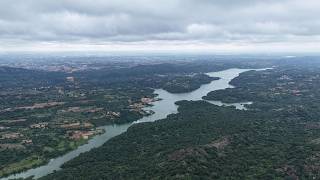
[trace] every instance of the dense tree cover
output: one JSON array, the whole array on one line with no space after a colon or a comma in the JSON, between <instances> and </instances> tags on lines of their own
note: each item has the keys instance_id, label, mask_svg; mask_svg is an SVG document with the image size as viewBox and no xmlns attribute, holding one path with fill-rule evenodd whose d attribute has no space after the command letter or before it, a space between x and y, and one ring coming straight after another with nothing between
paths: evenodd
<instances>
[{"instance_id":1,"label":"dense tree cover","mask_svg":"<svg viewBox=\"0 0 320 180\"><path fill-rule=\"evenodd\" d=\"M32 70L9 67L0 67L0 128L0 176L19 171L28 167L46 162L50 159L63 154L86 142L70 140L70 131L79 130L85 130L89 132L90 128L80 129L65 129L60 125L74 123L92 123L95 127L114 123L118 124L132 122L144 116L141 110L132 108L131 105L141 102L141 97L154 97L153 88L163 88L171 92L187 92L199 88L201 84L208 83L215 79L199 72L205 68L209 69L207 65L192 62L186 63L161 64L141 65L131 66L122 64L120 68L114 65L97 70L70 72L52 72L41 70ZM46 103L48 102L63 102L64 104L50 107L30 109L26 109L23 107L30 107L38 103ZM232 64L227 65L214 63L210 63L211 70L217 70L226 68ZM41 128L31 128L31 125L44 122L49 124L45 127ZM3 136L11 133L18 133L20 137L8 138L1 138ZM40 161L33 161L32 157L37 157ZM119 114L119 116L115 116L111 114Z\"/></svg>"},{"instance_id":2,"label":"dense tree cover","mask_svg":"<svg viewBox=\"0 0 320 180\"><path fill-rule=\"evenodd\" d=\"M316 63L312 66L297 66L292 64L265 71L252 71L244 73L232 82L237 88L209 94L207 98L220 99L230 102L241 101L254 101L247 111L242 111L229 107L220 107L201 101L191 102L185 101L179 102L179 113L168 116L166 119L150 123L137 124L129 128L127 132L110 140L101 147L86 153L65 164L62 170L41 179L178 179L320 179L320 145L319 98L320 74Z\"/></svg>"},{"instance_id":3,"label":"dense tree cover","mask_svg":"<svg viewBox=\"0 0 320 180\"><path fill-rule=\"evenodd\" d=\"M90 86L95 85L104 86L129 87L127 86L142 87L162 88L166 87L168 82L173 81L175 77L180 79L180 83L187 83L188 81L192 81L189 85L195 87L189 88L183 88L184 92L192 91L196 87L198 87L196 80L189 76L190 74L199 73L200 76L196 76L193 78L207 81L205 76L201 73L217 71L235 67L240 68L259 68L269 66L275 63L275 60L265 61L258 61L250 59L243 60L231 59L215 59L212 57L208 57L203 60L199 59L192 61L181 62L172 60L171 63L142 64L131 67L111 68L106 67L96 70L91 70L76 72L73 74L83 86ZM167 88L173 91L176 91L174 88ZM181 86L176 87L181 89ZM177 90L177 91L182 92L182 90Z\"/></svg>"},{"instance_id":4,"label":"dense tree cover","mask_svg":"<svg viewBox=\"0 0 320 180\"><path fill-rule=\"evenodd\" d=\"M252 71L244 73L240 76L232 80L231 84L237 87L224 90L220 90L209 93L204 99L211 100L220 100L227 103L246 101L253 101L253 105L249 105L251 109L268 113L276 113L294 116L308 116L308 119L317 119L317 112L320 107L320 92L318 92L320 80L320 72L319 74L320 63L314 62L312 65L300 64L299 65L291 64L285 66L272 69L265 71Z\"/></svg>"},{"instance_id":5,"label":"dense tree cover","mask_svg":"<svg viewBox=\"0 0 320 180\"><path fill-rule=\"evenodd\" d=\"M64 83L65 79L64 79L66 75L64 73L50 72L41 71L33 70L28 70L20 68L4 67L0 67L0 90L7 90L10 88L20 88L18 89L31 88L42 87L61 84L62 83Z\"/></svg>"},{"instance_id":6,"label":"dense tree cover","mask_svg":"<svg viewBox=\"0 0 320 180\"><path fill-rule=\"evenodd\" d=\"M110 66L111 62L105 63L101 62L89 65L94 67L101 66L102 68L71 72L52 72L6 67L0 67L0 126L11 129L0 130L1 135L12 132L22 133L23 137L11 140L5 139L0 140L1 144L23 145L25 148L0 149L0 170L16 162L25 162L34 156L45 162L49 159L62 154L75 148L85 141L75 142L68 139L66 130L60 128L61 123L84 122L89 122L97 126L113 123L125 123L135 121L143 115L129 108L133 103L139 103L142 97L154 97L153 88L163 88L171 92L179 93L191 91L215 79L202 74L206 72L221 70L233 67L244 68L252 68L269 67L273 65L281 66L280 71L300 75L302 70L298 68L301 64L296 61L281 60L259 61L250 59L242 60L232 59L224 60L207 60L144 64L114 63ZM235 120L231 118L230 123L225 123L226 118L239 115L239 111L229 108L223 108L213 107L208 104L188 103L184 102L181 106L180 113L169 117L162 129L153 134L154 130L158 124L135 125L127 134L118 138L128 146L119 146L118 152L114 155L114 150L97 150L99 154L107 152L112 156L108 160L101 158L101 163L110 165L110 169L104 169L99 162L97 166L91 166L104 172L112 170L101 177L112 178L117 177L122 178L141 177L151 177L154 173L156 178L191 178L203 176L212 178L233 177L227 172L233 172L232 168L243 177L248 177L253 174L243 173L240 165L236 164L236 155L230 152L230 157L234 158L233 164L226 164L226 174L221 174L223 162L233 159L220 159L220 150L227 151L233 142L243 143L232 134L240 134L238 138L248 139L247 135L254 136L255 131L242 134L243 129L238 129ZM288 79L279 72L279 77L271 76L274 71L267 71L267 73L254 72L246 73L231 83L239 87L233 90L219 91L214 94L214 99L218 98L218 93L227 102L254 101L250 114L245 114L243 127L250 126L244 123L253 121L254 128L275 128L271 121L284 122L294 129L295 125L289 123L306 123L300 118L307 117L312 119L312 123L304 125L311 128L313 134L309 136L316 137L317 127L316 119L318 106L317 83L312 82L300 92L294 89L295 85L289 84L294 95L282 94L278 97L266 90L278 83L277 78ZM5 109L31 105L45 102L66 102L62 105L40 109L27 110L19 109L10 112ZM308 60L305 65L308 70L303 81L306 85L311 79L305 79L311 75L317 77L317 72L313 62ZM299 168L289 163L288 167L279 165L281 178L290 172L296 174ZM30 125L41 122L49 122L48 128L40 129L31 129ZM83 162L77 159L66 165L69 177L73 176L73 167L79 168L72 162ZM317 168L316 164L318 155L313 153L314 157L307 159L310 164L309 169ZM280 126L281 130L275 132L277 137L290 131L285 127ZM110 112L120 112L120 117L105 116ZM75 107L85 111L73 112L67 109ZM33 140L32 144L24 145L21 140ZM217 122L216 127L208 125L212 119ZM300 143L306 136L300 135L300 139L292 139ZM116 138L109 143L115 143L112 148L118 147ZM271 123L266 125L254 121L261 120ZM264 159L253 165L266 161L274 166L273 162ZM265 173L265 169L259 166L260 175ZM266 131L259 138L264 140L266 134L271 133ZM219 144L225 144L231 144L221 149ZM240 148L238 154L249 150ZM142 147L146 143L150 143L146 150ZM310 107L303 106L305 102L310 102ZM311 89L308 95L304 94L306 89ZM9 122L25 118L26 121ZM135 157L129 156L133 149ZM294 104L281 108L286 103ZM88 179L90 174L81 174ZM131 146L132 141L140 144ZM243 158L253 159L255 155ZM114 160L122 155L124 159ZM138 137L130 137L130 132ZM204 169L212 169L213 174ZM296 128L297 132L301 134L301 129ZM257 149L264 149L259 146L253 146ZM91 158L88 162L97 163ZM171 121L180 123L170 125ZM280 173L267 169L274 174ZM246 164L249 168L256 170L255 168ZM64 173L56 177L65 177ZM265 147L273 144L264 143ZM123 150L128 147L131 152ZM302 160L305 156L301 151ZM135 161L143 162L137 165ZM203 128L208 130L202 133ZM318 142L316 138L311 141ZM169 174L162 173L167 170ZM135 150L136 145L139 151ZM179 163L182 157L182 164ZM271 112L274 116L270 117ZM257 175L252 177L261 177Z\"/></svg>"},{"instance_id":7,"label":"dense tree cover","mask_svg":"<svg viewBox=\"0 0 320 180\"><path fill-rule=\"evenodd\" d=\"M214 80L218 80L220 78L212 77L207 76L209 75L201 74L195 74L197 75L185 76L177 76L179 77L174 76L171 80L167 80L163 88L164 89L171 93L183 93L192 91L198 89L202 84L206 84L209 83Z\"/></svg>"},{"instance_id":8,"label":"dense tree cover","mask_svg":"<svg viewBox=\"0 0 320 180\"><path fill-rule=\"evenodd\" d=\"M201 101L197 102L180 102L179 114L170 116L166 119L152 123L139 124L132 127L124 134L111 140L101 147L83 155L65 164L63 170L42 179L171 179L261 179L292 178L296 176L309 179L312 173L312 167L308 161L320 150L318 145L312 144L306 142L310 135L305 133L303 128L292 122L279 122L279 119L269 119L257 113L240 111L230 108L222 108Z\"/></svg>"}]
</instances>

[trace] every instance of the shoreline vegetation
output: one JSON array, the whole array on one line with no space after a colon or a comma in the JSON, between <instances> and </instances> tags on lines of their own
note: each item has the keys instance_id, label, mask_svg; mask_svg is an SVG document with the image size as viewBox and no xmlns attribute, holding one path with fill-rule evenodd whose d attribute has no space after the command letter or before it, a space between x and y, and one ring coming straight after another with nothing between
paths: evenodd
<instances>
[{"instance_id":1,"label":"shoreline vegetation","mask_svg":"<svg viewBox=\"0 0 320 180\"><path fill-rule=\"evenodd\" d=\"M95 133L99 133L97 127L109 124L122 124L132 122L142 117L152 114L152 111L143 111L144 107L149 106L155 99L154 89L161 88L173 93L180 93L189 92L217 78L211 78L204 74L210 71L217 71L234 67L250 69L252 68L275 67L277 68L263 72L246 72L230 82L238 88L211 92L203 99L210 100L220 100L227 103L240 102L254 102L246 107L250 110L246 113L272 120L263 123L249 120L254 124L261 124L254 127L260 129L266 127L275 128L268 123L287 121L299 134L302 130L295 123L305 124L309 127L318 127L314 118L318 116L316 110L318 106L316 89L318 80L317 71L318 63L312 58L305 59L301 65L301 59L270 59L266 61L255 60L250 59L206 60L167 63L143 64L137 64L133 66L127 62L114 65L110 63L106 64L90 64L87 69L73 65L72 72L66 71L62 68L56 71L34 70L12 67L0 66L0 172L7 172L38 164L59 156L79 146L83 140L87 142ZM232 141L233 135L218 139L210 135L214 142L202 145L209 147L223 148ZM288 163L289 169L278 165L283 176L291 170L296 176L314 173L301 170L297 165ZM116 168L115 173L122 171L126 172L135 166L148 168L149 159L142 159L148 164L134 164L124 165L122 170ZM62 177L71 173L72 166L77 167L73 162L82 161L77 158L66 165L67 170L57 174ZM317 132L311 128L308 132L311 139L312 148L317 149ZM187 134L179 131L175 134L179 148L183 143L179 144L183 134L189 138L194 132ZM163 135L151 133L149 141L154 142L154 137L172 134L166 131L172 130L169 124ZM202 110L188 105L187 110L201 117ZM190 149L180 150L187 154L199 153L197 148L191 145ZM283 128L286 136L293 131L281 123L279 127ZM305 156L308 167L315 165L312 160ZM221 107L223 112L230 112L233 107ZM261 167L262 175L265 169L278 175L279 171L275 172L270 169ZM152 163L159 164L157 156L149 155L155 159ZM305 136L295 140L304 145L302 141ZM285 153L288 147L286 143L282 148ZM165 154L170 151L163 149L158 150ZM306 122L302 118L311 119L312 123ZM172 155L170 161L176 159L176 155ZM183 111L177 118L181 116L185 119ZM69 66L64 62L60 66ZM188 125L195 126L195 121ZM258 136L263 139L271 137ZM122 154L128 158L130 154ZM41 157L36 160L31 157ZM182 177L189 177L183 173ZM300 158L295 160L300 161L304 158ZM97 149L102 152L104 148ZM176 163L172 165L181 167ZM241 130L235 129L234 133ZM53 66L59 66L58 62ZM221 129L227 128L221 125ZM151 147L147 151L153 151ZM238 146L242 145L240 140ZM120 154L116 153L115 158ZM248 138L244 134L243 138ZM280 148L276 142L276 147ZM306 155L304 151L301 155ZM111 163L114 159L109 159ZM143 125L134 125L139 127ZM311 153L316 156L315 152Z\"/></svg>"},{"instance_id":2,"label":"shoreline vegetation","mask_svg":"<svg viewBox=\"0 0 320 180\"><path fill-rule=\"evenodd\" d=\"M241 111L231 107L219 107L204 101L184 101L176 102L179 106L177 114L172 114L163 120L152 123L146 123L136 124L130 127L127 132L112 139L100 147L84 154L64 164L62 170L39 179L44 180L53 178L58 179L78 178L127 179L223 179L227 178L252 179L320 179L319 173L320 133L319 117L320 97L319 89L320 81L319 69L320 63L315 62L308 66L304 64L298 67L295 63L291 62L280 67L264 71L251 71L243 73L231 82L237 87L210 93L210 98L218 99L232 102L236 99L240 101L247 101L254 100L252 105L248 105L248 111Z\"/></svg>"},{"instance_id":3,"label":"shoreline vegetation","mask_svg":"<svg viewBox=\"0 0 320 180\"><path fill-rule=\"evenodd\" d=\"M140 73L136 75L137 80L129 83L125 86L117 82L113 82L115 88L108 88L109 85L102 81L88 80L86 77L91 75L92 71L84 72L77 72L74 76L60 72L47 72L8 67L0 67L1 92L0 117L0 149L1 153L0 158L1 163L0 170L0 177L4 177L11 174L21 172L30 168L48 163L50 159L54 158L71 151L85 143L93 136L100 133L97 127L110 124L120 124L132 122L142 117L155 113L148 110L144 110L144 107L150 106L156 99L152 89L162 87L170 92L179 93L189 92L198 88L203 84L208 83L218 78L213 78L201 73L176 73L166 72L162 75L157 74L150 76L151 71L141 75ZM146 83L146 87L141 87L138 81L142 81ZM156 87L148 82L158 81ZM15 84L11 82L7 83L9 79L16 81ZM37 79L37 76L46 77L42 79ZM128 76L128 81L131 81L132 77ZM38 157L36 161L30 157ZM165 64L165 67L170 66L177 66ZM146 66L147 69L153 66Z\"/></svg>"}]
</instances>

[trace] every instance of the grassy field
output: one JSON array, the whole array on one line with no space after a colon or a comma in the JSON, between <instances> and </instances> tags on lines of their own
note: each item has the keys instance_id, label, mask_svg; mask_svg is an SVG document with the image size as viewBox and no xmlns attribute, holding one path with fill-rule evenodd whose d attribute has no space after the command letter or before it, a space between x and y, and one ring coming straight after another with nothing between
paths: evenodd
<instances>
[{"instance_id":1,"label":"grassy field","mask_svg":"<svg viewBox=\"0 0 320 180\"><path fill-rule=\"evenodd\" d=\"M36 156L31 156L19 162L11 164L8 166L4 168L0 171L0 177L8 175L13 173L20 172L23 170L32 168L33 167L38 166L45 163L45 161L42 157Z\"/></svg>"}]
</instances>

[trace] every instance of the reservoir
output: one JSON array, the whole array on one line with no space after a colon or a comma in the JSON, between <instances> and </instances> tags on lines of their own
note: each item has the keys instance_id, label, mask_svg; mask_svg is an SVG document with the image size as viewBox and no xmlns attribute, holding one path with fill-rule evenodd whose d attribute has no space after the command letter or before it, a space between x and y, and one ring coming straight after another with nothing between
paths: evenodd
<instances>
[{"instance_id":1,"label":"reservoir","mask_svg":"<svg viewBox=\"0 0 320 180\"><path fill-rule=\"evenodd\" d=\"M116 136L124 132L134 123L151 122L165 118L168 114L177 113L177 105L175 105L175 101L188 100L202 100L203 96L212 91L230 88L234 87L228 83L235 78L241 73L252 70L253 69L235 69L237 68L216 72L211 72L206 74L213 77L219 77L220 79L207 84L202 85L200 88L191 92L187 93L172 94L162 89L156 89L154 93L158 94L157 98L162 99L153 103L153 106L147 107L144 109L154 111L155 113L149 116L144 117L132 123L125 124L119 125L110 125L99 127L105 130L105 134L98 135L89 140L89 142L68 153L56 158L51 160L48 164L44 165L19 173L0 179L3 180L18 178L26 178L32 176L35 178L39 178L46 175L56 171L60 170L61 165L70 160L80 155L81 153L89 151L94 148L101 146L111 138ZM244 110L246 104L250 104L252 102L244 102L238 103L228 104L218 101L207 101L213 104L220 106L224 105L227 106L235 106L237 109ZM261 70L266 70L264 69L258 69Z\"/></svg>"}]
</instances>

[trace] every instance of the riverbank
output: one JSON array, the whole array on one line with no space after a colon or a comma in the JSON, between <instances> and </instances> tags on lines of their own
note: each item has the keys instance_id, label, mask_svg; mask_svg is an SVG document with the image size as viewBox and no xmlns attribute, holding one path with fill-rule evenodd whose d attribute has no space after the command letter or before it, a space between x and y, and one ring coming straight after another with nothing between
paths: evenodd
<instances>
[{"instance_id":1,"label":"riverbank","mask_svg":"<svg viewBox=\"0 0 320 180\"><path fill-rule=\"evenodd\" d=\"M168 115L173 113L177 113L177 105L175 105L175 102L185 100L190 100L194 101L203 99L201 98L211 91L220 90L218 89L234 88L229 83L233 78L238 77L240 73L251 70L249 69L229 69L223 71L208 73L211 77L217 77L221 79L211 82L211 83L203 85L198 89L194 91L187 93L173 94L161 89L156 89L154 93L159 95L157 98L163 99L160 101L153 102L153 106L149 107L145 107L145 110L151 110L156 113L149 116L144 117L133 123L129 123L121 125L110 125L102 127L107 133L93 137L86 145L80 146L75 150L68 153L60 157L54 159L47 164L24 172L13 175L2 179L17 178L25 178L31 176L38 178L59 170L61 169L61 165L80 155L82 153L89 151L94 148L99 147L111 138L120 134L124 132L133 124L145 122L150 122L164 118Z\"/></svg>"},{"instance_id":2,"label":"riverbank","mask_svg":"<svg viewBox=\"0 0 320 180\"><path fill-rule=\"evenodd\" d=\"M320 154L319 97L320 79L318 66L309 68L294 66L290 67L281 67L271 70L258 72L254 71L243 73L234 83L238 85L234 88L223 91L227 96L246 94L246 96L236 96L239 101L254 100L248 111L240 111L230 107L222 107L214 106L205 101L178 101L178 113L169 115L164 119L151 123L137 124L129 128L127 132L114 138L98 148L82 155L64 164L62 170L40 179L43 180L64 180L69 178L96 179L227 179L320 179L319 170Z\"/></svg>"}]
</instances>

